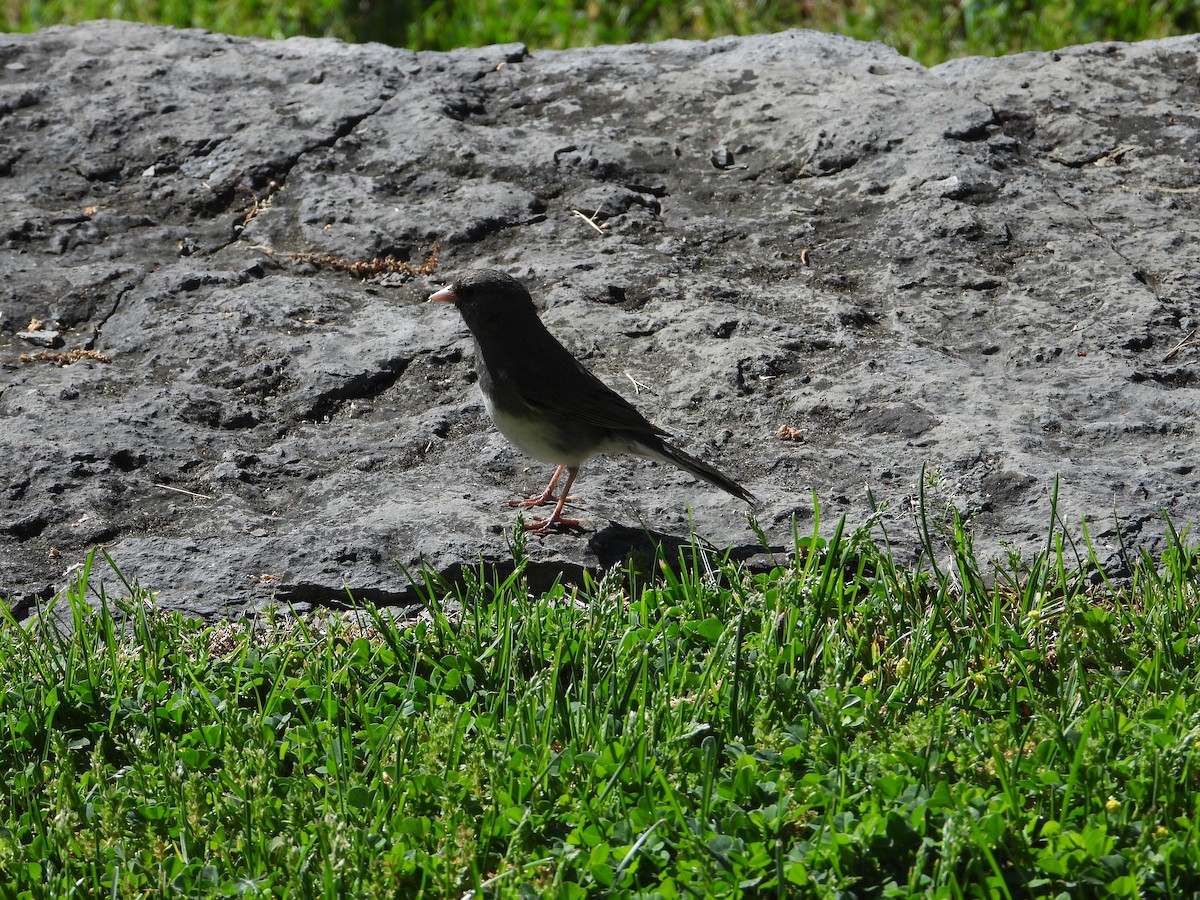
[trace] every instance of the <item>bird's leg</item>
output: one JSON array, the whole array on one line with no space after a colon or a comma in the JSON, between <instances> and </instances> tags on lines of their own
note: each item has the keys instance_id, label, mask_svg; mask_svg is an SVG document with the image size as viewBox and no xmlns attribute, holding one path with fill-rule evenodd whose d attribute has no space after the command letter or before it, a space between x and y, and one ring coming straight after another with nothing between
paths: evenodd
<instances>
[{"instance_id":1,"label":"bird's leg","mask_svg":"<svg viewBox=\"0 0 1200 900\"><path fill-rule=\"evenodd\" d=\"M567 481L551 515L545 518L536 518L530 521L531 526L526 530L532 534L542 534L555 526L577 526L581 524L580 520L564 518L561 514L564 506L568 499L569 491L579 471L578 467L567 468L568 476ZM562 471L557 474L551 484L552 489Z\"/></svg>"},{"instance_id":2,"label":"bird's leg","mask_svg":"<svg viewBox=\"0 0 1200 900\"><path fill-rule=\"evenodd\" d=\"M559 464L546 489L541 494L518 500L512 500L506 501L508 505L525 508L529 508L544 505L553 500L558 500L554 496L554 491L563 473L568 467ZM573 502L575 498L567 497L565 490L562 503Z\"/></svg>"}]
</instances>

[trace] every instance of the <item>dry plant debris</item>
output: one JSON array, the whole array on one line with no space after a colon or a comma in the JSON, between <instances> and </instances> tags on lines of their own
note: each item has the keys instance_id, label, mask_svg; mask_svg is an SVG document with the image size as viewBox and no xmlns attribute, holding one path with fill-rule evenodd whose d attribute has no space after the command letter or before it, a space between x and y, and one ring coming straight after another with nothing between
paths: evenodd
<instances>
[{"instance_id":1,"label":"dry plant debris","mask_svg":"<svg viewBox=\"0 0 1200 900\"><path fill-rule=\"evenodd\" d=\"M796 442L802 442L804 438L802 429L787 425L780 425L777 431L777 435L780 440Z\"/></svg>"},{"instance_id":2,"label":"dry plant debris","mask_svg":"<svg viewBox=\"0 0 1200 900\"><path fill-rule=\"evenodd\" d=\"M328 268L347 272L356 278L365 278L383 274L399 274L412 276L433 274L438 268L438 260L439 244L434 244L423 263L414 264L398 260L391 256L380 258L376 257L368 261L350 261L345 258L311 253L293 253L291 258L296 261L308 262L320 268Z\"/></svg>"},{"instance_id":3,"label":"dry plant debris","mask_svg":"<svg viewBox=\"0 0 1200 900\"><path fill-rule=\"evenodd\" d=\"M49 362L60 366L64 366L83 359L90 359L105 363L111 363L110 357L98 351L89 349L77 349L69 351L59 352L41 351L30 354L22 354L19 358L21 362Z\"/></svg>"}]
</instances>

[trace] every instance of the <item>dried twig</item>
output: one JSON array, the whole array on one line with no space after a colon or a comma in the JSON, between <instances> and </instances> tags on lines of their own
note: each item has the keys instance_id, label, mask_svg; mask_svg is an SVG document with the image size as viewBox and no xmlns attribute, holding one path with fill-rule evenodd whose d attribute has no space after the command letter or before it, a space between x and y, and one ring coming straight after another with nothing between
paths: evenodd
<instances>
[{"instance_id":1,"label":"dried twig","mask_svg":"<svg viewBox=\"0 0 1200 900\"><path fill-rule=\"evenodd\" d=\"M182 488L160 483L153 483L153 486L166 490L172 491L199 499L208 500L214 500L212 496L202 494L190 491Z\"/></svg>"},{"instance_id":2,"label":"dried twig","mask_svg":"<svg viewBox=\"0 0 1200 900\"><path fill-rule=\"evenodd\" d=\"M254 195L254 200L250 207L243 217L241 224L243 228L263 209L270 205L272 198L279 185L274 179L268 183L266 190L262 196Z\"/></svg>"},{"instance_id":3,"label":"dried twig","mask_svg":"<svg viewBox=\"0 0 1200 900\"><path fill-rule=\"evenodd\" d=\"M596 219L600 211L599 207L590 217L579 210L573 208L570 212L580 218L594 229L601 235L605 234L604 229L608 227L608 223L598 223Z\"/></svg>"},{"instance_id":4,"label":"dried twig","mask_svg":"<svg viewBox=\"0 0 1200 900\"><path fill-rule=\"evenodd\" d=\"M629 379L633 386L635 391L635 395L640 395L641 391L644 389L652 393L647 385L638 381L632 374L626 371L623 374Z\"/></svg>"},{"instance_id":5,"label":"dried twig","mask_svg":"<svg viewBox=\"0 0 1200 900\"><path fill-rule=\"evenodd\" d=\"M1166 362L1173 358L1181 349L1190 343L1192 339L1197 333L1197 329L1192 329L1187 336L1176 345L1164 356L1162 361Z\"/></svg>"}]
</instances>

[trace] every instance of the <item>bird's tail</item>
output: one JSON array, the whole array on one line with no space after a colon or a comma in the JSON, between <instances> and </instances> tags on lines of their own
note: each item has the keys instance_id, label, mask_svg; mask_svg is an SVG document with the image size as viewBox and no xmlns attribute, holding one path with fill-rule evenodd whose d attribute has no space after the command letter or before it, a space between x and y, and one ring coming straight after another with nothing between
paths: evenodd
<instances>
[{"instance_id":1,"label":"bird's tail","mask_svg":"<svg viewBox=\"0 0 1200 900\"><path fill-rule=\"evenodd\" d=\"M752 505L757 505L758 498L748 490L709 464L664 441L660 441L656 447L646 447L647 455L669 462L712 484Z\"/></svg>"}]
</instances>

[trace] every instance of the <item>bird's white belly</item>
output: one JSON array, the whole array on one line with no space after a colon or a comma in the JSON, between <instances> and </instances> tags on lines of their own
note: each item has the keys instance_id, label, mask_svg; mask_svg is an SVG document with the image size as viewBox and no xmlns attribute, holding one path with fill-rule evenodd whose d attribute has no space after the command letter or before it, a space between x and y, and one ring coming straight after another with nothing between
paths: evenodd
<instances>
[{"instance_id":1,"label":"bird's white belly","mask_svg":"<svg viewBox=\"0 0 1200 900\"><path fill-rule=\"evenodd\" d=\"M489 414L497 428L513 445L530 457L541 462L571 467L578 466L600 453L624 450L624 445L600 446L590 447L585 450L578 447L566 446L561 434L557 429L542 422L513 415L495 405L485 392L483 398Z\"/></svg>"}]
</instances>

